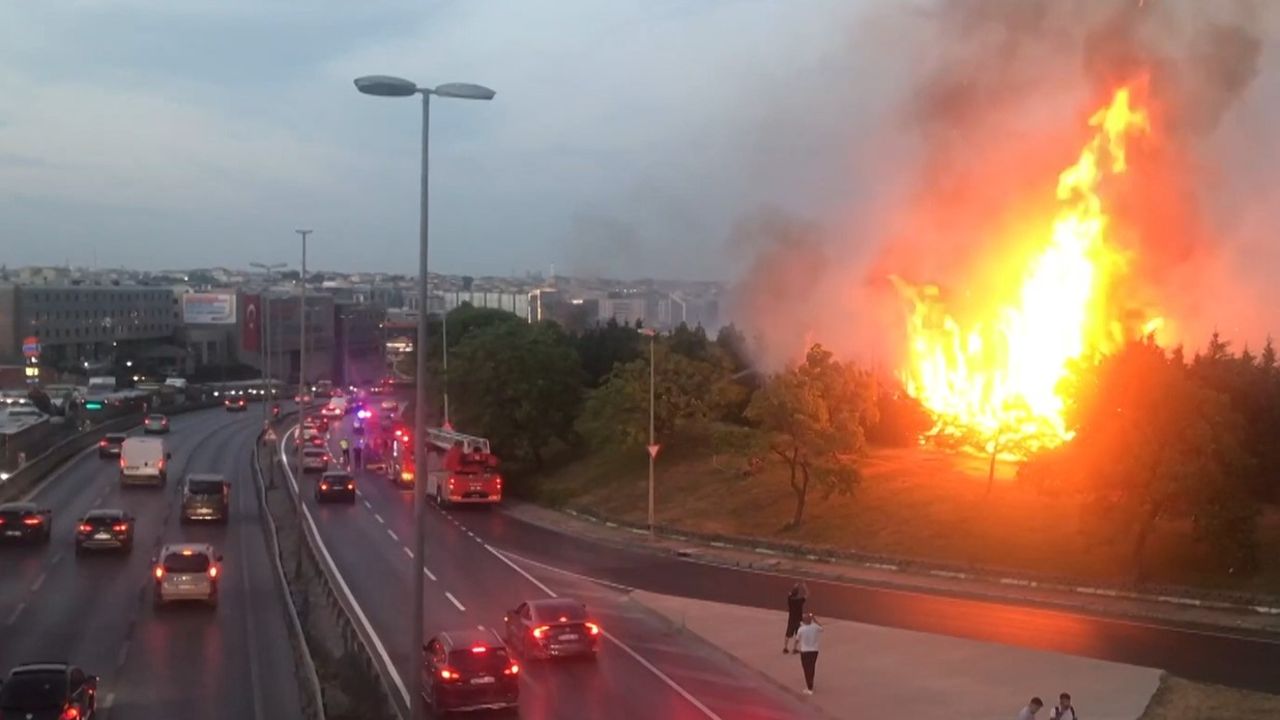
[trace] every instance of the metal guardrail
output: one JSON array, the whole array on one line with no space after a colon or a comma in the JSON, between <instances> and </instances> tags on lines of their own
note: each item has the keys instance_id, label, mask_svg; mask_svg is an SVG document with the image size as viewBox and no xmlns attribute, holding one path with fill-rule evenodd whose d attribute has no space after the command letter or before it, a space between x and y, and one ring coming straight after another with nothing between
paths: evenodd
<instances>
[{"instance_id":1,"label":"metal guardrail","mask_svg":"<svg viewBox=\"0 0 1280 720\"><path fill-rule=\"evenodd\" d=\"M324 696L314 662L307 644L299 614L284 571L282 554L278 539L278 530L267 504L265 483L262 476L259 452L263 434L259 433L251 458L260 511L267 520L267 524L262 526L276 573L279 589L286 599L287 625L294 657L302 670L301 687L303 717L312 720L325 720Z\"/></svg>"}]
</instances>

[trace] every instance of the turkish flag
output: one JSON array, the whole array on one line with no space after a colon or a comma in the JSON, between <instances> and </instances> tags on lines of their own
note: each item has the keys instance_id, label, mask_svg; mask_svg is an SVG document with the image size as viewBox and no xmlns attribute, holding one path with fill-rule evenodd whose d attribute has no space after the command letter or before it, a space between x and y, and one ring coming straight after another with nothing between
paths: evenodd
<instances>
[{"instance_id":1,"label":"turkish flag","mask_svg":"<svg viewBox=\"0 0 1280 720\"><path fill-rule=\"evenodd\" d=\"M261 295L251 295L245 294L243 303L244 311L242 326L242 348L247 351L259 351L261 347L262 325L262 316Z\"/></svg>"}]
</instances>

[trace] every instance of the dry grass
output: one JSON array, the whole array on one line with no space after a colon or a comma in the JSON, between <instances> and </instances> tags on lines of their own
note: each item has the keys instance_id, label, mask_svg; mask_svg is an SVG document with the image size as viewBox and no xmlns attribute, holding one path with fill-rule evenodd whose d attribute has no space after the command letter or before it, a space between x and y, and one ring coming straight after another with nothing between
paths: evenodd
<instances>
[{"instance_id":1,"label":"dry grass","mask_svg":"<svg viewBox=\"0 0 1280 720\"><path fill-rule=\"evenodd\" d=\"M994 491L986 496L986 461L918 448L874 450L864 463L864 480L853 495L826 498L812 492L803 525L796 530L783 530L792 516L794 501L782 468L772 464L757 476L743 476L743 460L711 454L708 443L689 443L683 447L665 448L657 460L656 499L658 522L697 531L787 540L897 556L1123 583L1133 575L1126 546L1099 540L1096 523L1074 498L1049 496L1015 481L1013 465L999 465ZM598 453L560 469L538 481L541 500L636 522L645 518L647 465L642 451ZM1251 579L1238 579L1222 573L1203 549L1188 540L1188 528L1172 524L1160 527L1149 543L1146 561L1152 579L1170 583L1220 587L1260 592L1280 591L1280 519L1273 512L1263 524L1263 572Z\"/></svg>"},{"instance_id":2,"label":"dry grass","mask_svg":"<svg viewBox=\"0 0 1280 720\"><path fill-rule=\"evenodd\" d=\"M1197 683L1166 675L1162 680L1160 686L1140 720L1273 720L1280 717L1280 696Z\"/></svg>"}]
</instances>

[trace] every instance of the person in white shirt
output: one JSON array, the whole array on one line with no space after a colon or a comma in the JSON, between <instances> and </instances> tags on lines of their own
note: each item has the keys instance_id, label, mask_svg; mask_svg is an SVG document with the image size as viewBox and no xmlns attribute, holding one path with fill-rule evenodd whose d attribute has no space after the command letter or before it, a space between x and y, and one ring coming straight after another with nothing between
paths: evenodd
<instances>
[{"instance_id":1,"label":"person in white shirt","mask_svg":"<svg viewBox=\"0 0 1280 720\"><path fill-rule=\"evenodd\" d=\"M812 695L822 629L813 613L806 613L802 624L797 633L799 652L806 685L806 694Z\"/></svg>"},{"instance_id":2,"label":"person in white shirt","mask_svg":"<svg viewBox=\"0 0 1280 720\"><path fill-rule=\"evenodd\" d=\"M1043 701L1038 697L1032 697L1028 705L1023 708L1017 715L1016 720L1035 720L1035 716L1043 706Z\"/></svg>"},{"instance_id":3,"label":"person in white shirt","mask_svg":"<svg viewBox=\"0 0 1280 720\"><path fill-rule=\"evenodd\" d=\"M1060 696L1058 705L1053 708L1050 715L1050 720L1079 720L1075 709L1072 704L1072 699L1069 693L1063 692Z\"/></svg>"}]
</instances>

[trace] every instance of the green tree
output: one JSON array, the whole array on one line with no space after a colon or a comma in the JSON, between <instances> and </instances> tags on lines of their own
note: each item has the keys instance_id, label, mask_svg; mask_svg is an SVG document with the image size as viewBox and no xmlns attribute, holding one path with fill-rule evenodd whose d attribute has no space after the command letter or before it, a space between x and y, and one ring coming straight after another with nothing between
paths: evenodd
<instances>
[{"instance_id":1,"label":"green tree","mask_svg":"<svg viewBox=\"0 0 1280 720\"><path fill-rule=\"evenodd\" d=\"M611 318L605 323L584 331L574 336L574 344L581 359L589 387L596 388L606 380L617 365L630 362L641 356L642 337L635 328L625 324L619 324L616 319Z\"/></svg>"},{"instance_id":2,"label":"green tree","mask_svg":"<svg viewBox=\"0 0 1280 720\"><path fill-rule=\"evenodd\" d=\"M554 438L569 442L573 440L573 424L581 403L583 376L579 360L568 338L556 325L549 323L534 324L498 322L470 331L450 356L450 385L454 401L450 410L459 428L489 438L500 455L530 460L538 470L543 466L543 451Z\"/></svg>"},{"instance_id":3,"label":"green tree","mask_svg":"<svg viewBox=\"0 0 1280 720\"><path fill-rule=\"evenodd\" d=\"M741 412L747 396L747 390L733 381L727 365L716 359L696 360L674 351L667 337L656 340L654 374L654 423L656 436L661 440L668 440L683 427L718 420L726 420ZM617 365L604 384L590 393L578 424L579 431L594 445L640 446L647 443L650 400L650 366L648 355Z\"/></svg>"},{"instance_id":4,"label":"green tree","mask_svg":"<svg viewBox=\"0 0 1280 720\"><path fill-rule=\"evenodd\" d=\"M729 360L736 373L748 370L751 366L746 337L733 323L720 327L714 343Z\"/></svg>"},{"instance_id":5,"label":"green tree","mask_svg":"<svg viewBox=\"0 0 1280 720\"><path fill-rule=\"evenodd\" d=\"M1118 353L1074 370L1067 383L1068 421L1076 433L1063 456L1089 500L1090 510L1118 538L1128 538L1135 577L1142 578L1145 547L1158 521L1180 517L1190 518L1197 539L1208 543L1230 568L1250 573L1256 565L1254 531L1257 509L1249 488L1253 462L1240 442L1245 435L1239 415L1232 410L1228 397L1204 385L1183 365L1149 340L1130 343ZM1214 342L1208 355L1219 360L1227 358L1225 344Z\"/></svg>"},{"instance_id":6,"label":"green tree","mask_svg":"<svg viewBox=\"0 0 1280 720\"><path fill-rule=\"evenodd\" d=\"M835 360L831 353L817 344L810 348L803 363L771 377L754 394L746 411L747 418L761 429L768 450L787 467L789 483L795 498L794 514L788 528L798 527L803 520L810 490L817 486L827 499L833 494L847 494L853 491L860 477L857 461L864 451L866 428L877 422L876 383L868 373Z\"/></svg>"}]
</instances>

